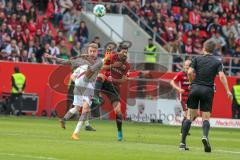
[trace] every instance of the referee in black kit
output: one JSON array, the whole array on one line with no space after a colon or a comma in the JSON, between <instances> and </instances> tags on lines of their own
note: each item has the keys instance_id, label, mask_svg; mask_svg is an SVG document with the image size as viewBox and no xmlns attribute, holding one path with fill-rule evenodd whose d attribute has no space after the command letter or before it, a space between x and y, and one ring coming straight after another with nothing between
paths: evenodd
<instances>
[{"instance_id":1,"label":"referee in black kit","mask_svg":"<svg viewBox=\"0 0 240 160\"><path fill-rule=\"evenodd\" d=\"M181 142L179 148L181 150L189 150L186 144L186 138L191 126L193 119L197 114L199 104L200 102L200 111L202 111L202 119L203 123L202 128L203 132L202 143L203 143L205 152L211 152L211 147L209 142L208 135L210 129L210 125L209 121L212 109L212 104L214 93L214 79L218 73L220 79L226 90L229 98L232 99L232 94L229 89L227 80L225 75L223 71L223 66L220 60L219 60L212 54L216 47L216 43L213 39L209 39L204 43L203 48L203 55L193 59L188 72L189 79L191 83L191 90L187 102L188 107L187 120L184 121ZM196 75L193 80L193 71Z\"/></svg>"}]
</instances>

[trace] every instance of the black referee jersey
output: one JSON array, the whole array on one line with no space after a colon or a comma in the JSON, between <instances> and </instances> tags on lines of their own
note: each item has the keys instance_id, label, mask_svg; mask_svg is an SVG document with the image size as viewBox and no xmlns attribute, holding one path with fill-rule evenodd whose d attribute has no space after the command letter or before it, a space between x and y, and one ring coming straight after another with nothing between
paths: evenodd
<instances>
[{"instance_id":1,"label":"black referee jersey","mask_svg":"<svg viewBox=\"0 0 240 160\"><path fill-rule=\"evenodd\" d=\"M214 87L214 80L217 74L221 71L223 71L223 65L221 61L211 54L208 55L200 56L193 59L191 64L190 67L194 69L196 74L196 76L192 83L193 84L195 84L207 86Z\"/></svg>"}]
</instances>

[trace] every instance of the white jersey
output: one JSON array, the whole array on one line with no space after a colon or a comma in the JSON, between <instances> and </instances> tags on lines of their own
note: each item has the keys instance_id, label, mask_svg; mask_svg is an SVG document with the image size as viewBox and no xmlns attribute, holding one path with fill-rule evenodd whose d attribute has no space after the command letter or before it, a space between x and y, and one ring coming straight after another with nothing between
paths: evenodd
<instances>
[{"instance_id":1,"label":"white jersey","mask_svg":"<svg viewBox=\"0 0 240 160\"><path fill-rule=\"evenodd\" d=\"M91 99L94 93L94 91L95 81L92 82L86 81L84 72L87 71L88 67L88 65L83 65L81 66L80 66L75 70L73 74L76 78L75 79L74 98L74 100L73 105L82 106L83 101L86 101L90 106L91 104Z\"/></svg>"}]
</instances>

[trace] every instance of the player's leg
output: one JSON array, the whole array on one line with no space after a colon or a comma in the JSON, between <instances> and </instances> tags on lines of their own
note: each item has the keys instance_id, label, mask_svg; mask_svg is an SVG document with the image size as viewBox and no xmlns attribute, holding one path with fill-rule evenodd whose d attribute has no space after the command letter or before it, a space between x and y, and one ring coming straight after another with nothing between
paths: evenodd
<instances>
[{"instance_id":1,"label":"player's leg","mask_svg":"<svg viewBox=\"0 0 240 160\"><path fill-rule=\"evenodd\" d=\"M183 125L182 134L181 141L179 149L184 150L189 150L189 149L186 145L186 139L188 134L191 127L191 124L194 118L195 117L196 117L198 109L191 109L189 108L187 112L187 118L184 122Z\"/></svg>"},{"instance_id":2,"label":"player's leg","mask_svg":"<svg viewBox=\"0 0 240 160\"><path fill-rule=\"evenodd\" d=\"M77 140L79 140L78 135L80 132L80 130L84 123L87 117L87 113L91 111L90 110L88 103L84 100L83 99L83 104L82 113L80 117L76 127L72 135L72 139Z\"/></svg>"},{"instance_id":3,"label":"player's leg","mask_svg":"<svg viewBox=\"0 0 240 160\"><path fill-rule=\"evenodd\" d=\"M66 127L66 121L70 119L72 116L78 112L79 112L81 104L81 97L78 96L80 95L74 95L74 99L73 103L74 107L72 108L66 113L64 117L60 119L61 126L64 130Z\"/></svg>"},{"instance_id":4,"label":"player's leg","mask_svg":"<svg viewBox=\"0 0 240 160\"><path fill-rule=\"evenodd\" d=\"M188 134L191 127L191 124L194 119L197 115L199 100L199 87L197 86L192 86L192 89L189 95L187 102L188 109L187 112L187 119L183 122L182 133L181 142L179 148L181 150L189 150L189 149L186 145L186 139Z\"/></svg>"},{"instance_id":5,"label":"player's leg","mask_svg":"<svg viewBox=\"0 0 240 160\"><path fill-rule=\"evenodd\" d=\"M202 143L203 143L205 152L211 152L211 148L208 137L209 132L210 128L210 122L209 124L210 114L211 116L210 112L202 112L202 122L203 120L202 128L203 132Z\"/></svg>"},{"instance_id":6,"label":"player's leg","mask_svg":"<svg viewBox=\"0 0 240 160\"><path fill-rule=\"evenodd\" d=\"M204 146L204 151L207 152L211 152L211 147L210 145L208 136L210 128L210 122L209 122L211 114L212 108L212 103L214 94L214 90L212 88L208 87L204 87L203 89L204 91L201 97L200 104L200 111L202 111L202 120L203 122L202 127L203 133L202 142Z\"/></svg>"},{"instance_id":7,"label":"player's leg","mask_svg":"<svg viewBox=\"0 0 240 160\"><path fill-rule=\"evenodd\" d=\"M97 77L94 89L93 103L99 105L102 103L102 98L101 100L100 95L101 89L105 80L105 75L100 73L99 74Z\"/></svg>"},{"instance_id":8,"label":"player's leg","mask_svg":"<svg viewBox=\"0 0 240 160\"><path fill-rule=\"evenodd\" d=\"M79 112L80 108L80 106L76 105L68 111L65 115L64 117L59 120L62 128L65 129L66 129L66 121L68 121L72 116L78 112Z\"/></svg>"},{"instance_id":9,"label":"player's leg","mask_svg":"<svg viewBox=\"0 0 240 160\"><path fill-rule=\"evenodd\" d=\"M186 105L187 107L186 102L182 101L181 103L183 111L183 119L181 125L181 132L180 132L182 135L182 129L184 121L187 119L187 109Z\"/></svg>"},{"instance_id":10,"label":"player's leg","mask_svg":"<svg viewBox=\"0 0 240 160\"><path fill-rule=\"evenodd\" d=\"M121 141L122 141L123 136L122 133L122 118L123 120L121 109L121 105L120 101L115 101L112 103L114 110L115 115L116 113L116 123L118 131L118 140Z\"/></svg>"},{"instance_id":11,"label":"player's leg","mask_svg":"<svg viewBox=\"0 0 240 160\"><path fill-rule=\"evenodd\" d=\"M122 120L123 118L121 110L121 105L120 100L119 89L118 87L113 85L113 84L109 82L105 82L102 88L103 91L107 96L111 102L112 106L113 106L114 112L116 116L116 123L118 131L118 140L121 141L123 137L122 130Z\"/></svg>"},{"instance_id":12,"label":"player's leg","mask_svg":"<svg viewBox=\"0 0 240 160\"><path fill-rule=\"evenodd\" d=\"M86 113L86 117L85 126L85 130L88 131L96 131L96 129L95 129L91 126L89 121L90 117L90 111Z\"/></svg>"}]
</instances>

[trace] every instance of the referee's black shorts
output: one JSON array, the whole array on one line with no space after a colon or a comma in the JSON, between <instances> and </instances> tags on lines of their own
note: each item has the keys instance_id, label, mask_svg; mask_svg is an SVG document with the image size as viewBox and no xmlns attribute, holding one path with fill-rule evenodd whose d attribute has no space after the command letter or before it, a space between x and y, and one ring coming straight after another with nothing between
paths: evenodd
<instances>
[{"instance_id":1,"label":"referee's black shorts","mask_svg":"<svg viewBox=\"0 0 240 160\"><path fill-rule=\"evenodd\" d=\"M198 109L200 104L200 111L205 112L211 112L212 110L212 104L214 95L214 91L213 87L201 85L195 84L193 84L191 88L187 102L187 104L188 108L193 109Z\"/></svg>"}]
</instances>

